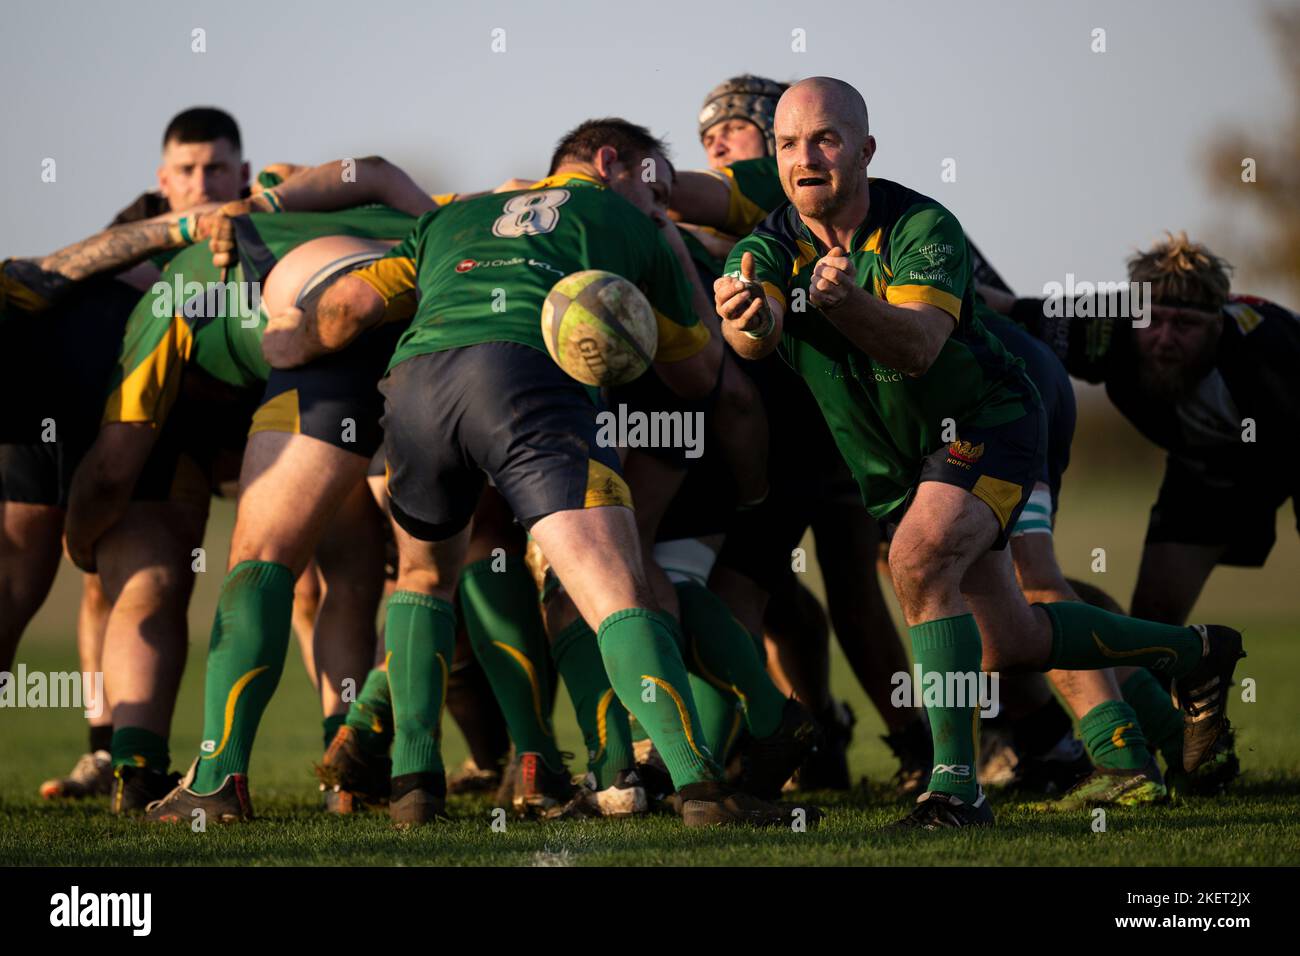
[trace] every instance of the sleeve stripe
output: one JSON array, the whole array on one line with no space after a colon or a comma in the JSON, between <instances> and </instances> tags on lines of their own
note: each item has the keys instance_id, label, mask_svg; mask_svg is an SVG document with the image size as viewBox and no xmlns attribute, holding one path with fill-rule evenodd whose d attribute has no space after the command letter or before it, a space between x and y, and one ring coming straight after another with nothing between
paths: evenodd
<instances>
[{"instance_id":1,"label":"sleeve stripe","mask_svg":"<svg viewBox=\"0 0 1300 956\"><path fill-rule=\"evenodd\" d=\"M770 282L764 281L762 285L766 293L771 297L779 302L784 310L787 306L787 300L785 295L777 286Z\"/></svg>"},{"instance_id":2,"label":"sleeve stripe","mask_svg":"<svg viewBox=\"0 0 1300 956\"><path fill-rule=\"evenodd\" d=\"M385 314L383 319L385 323L404 320L414 315L418 298L415 263L411 258L394 256L381 258L365 268L351 274L365 282L378 293L385 303Z\"/></svg>"},{"instance_id":3,"label":"sleeve stripe","mask_svg":"<svg viewBox=\"0 0 1300 956\"><path fill-rule=\"evenodd\" d=\"M684 326L672 320L656 309L654 313L656 317L658 330L658 343L654 358L654 362L673 362L685 360L700 352L708 345L710 338L710 331L701 321L688 326Z\"/></svg>"},{"instance_id":4,"label":"sleeve stripe","mask_svg":"<svg viewBox=\"0 0 1300 956\"><path fill-rule=\"evenodd\" d=\"M764 219L766 212L744 194L736 181L734 171L728 167L721 171L725 177L729 192L727 219L724 230L734 235L746 235L752 231L755 226Z\"/></svg>"},{"instance_id":5,"label":"sleeve stripe","mask_svg":"<svg viewBox=\"0 0 1300 956\"><path fill-rule=\"evenodd\" d=\"M887 287L885 297L887 301L893 304L920 302L938 307L959 321L961 312L962 300L947 292L931 286L917 285L892 285Z\"/></svg>"}]
</instances>

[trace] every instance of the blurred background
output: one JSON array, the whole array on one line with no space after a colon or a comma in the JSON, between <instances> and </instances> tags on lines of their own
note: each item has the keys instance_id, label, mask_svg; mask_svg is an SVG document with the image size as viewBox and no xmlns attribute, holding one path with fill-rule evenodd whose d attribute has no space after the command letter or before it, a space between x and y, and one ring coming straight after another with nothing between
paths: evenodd
<instances>
[{"instance_id":1,"label":"blurred background","mask_svg":"<svg viewBox=\"0 0 1300 956\"><path fill-rule=\"evenodd\" d=\"M174 113L194 105L219 105L238 118L253 171L272 161L308 163L380 153L405 168L431 192L487 188L511 176L541 176L557 137L591 115L622 115L667 136L679 167L704 167L694 119L706 91L728 76L749 71L785 80L826 73L852 82L865 94L879 146L873 174L902 181L950 207L1013 289L1037 295L1045 282L1121 280L1126 256L1170 230L1184 229L1238 266L1234 287L1300 308L1300 7L1294 4L1190 2L869 2L795 9L776 3L539 4L307 3L74 2L9 0L1 40L0 252L9 257L43 253L95 231L154 180L163 128ZM1127 605L1163 461L1095 390L1079 385L1080 421L1057 529L1058 552L1067 574L1094 581ZM1212 577L1193 619L1241 622L1252 652L1244 671L1260 681L1260 706L1238 710L1246 769L1297 770L1292 740L1300 720L1300 549L1290 505L1279 515L1279 542L1263 571L1220 569ZM293 647L281 690L268 712L251 772L262 786L314 791L308 762L319 755L319 709ZM12 711L0 732L0 792L27 791L84 750L84 725L77 712ZM191 611L191 659L173 733L173 760L183 769L198 743L204 651L227 549L233 507L214 505L206 573L199 576ZM66 563L54 592L18 650L30 669L74 669L78 582ZM854 772L883 775L892 770L874 714L838 657L834 690L851 701L861 720L852 756ZM561 694L557 726L567 749L582 749L567 699ZM449 721L447 758L459 762L464 746ZM1104 576L1089 571L1094 547L1108 552ZM33 754L24 731L39 726L43 747ZM56 182L40 181L44 159L56 160ZM1255 182L1242 182L1242 162L1255 159ZM948 159L956 162L956 182L940 179Z\"/></svg>"}]
</instances>

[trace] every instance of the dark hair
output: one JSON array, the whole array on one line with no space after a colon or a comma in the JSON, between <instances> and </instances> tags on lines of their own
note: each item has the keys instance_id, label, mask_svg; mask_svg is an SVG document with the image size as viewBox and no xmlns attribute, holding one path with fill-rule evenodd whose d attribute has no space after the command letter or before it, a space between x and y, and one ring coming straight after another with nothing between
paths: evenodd
<instances>
[{"instance_id":1,"label":"dark hair","mask_svg":"<svg viewBox=\"0 0 1300 956\"><path fill-rule=\"evenodd\" d=\"M163 137L163 147L174 141L180 143L204 143L222 139L228 140L238 151L243 152L239 128L233 117L224 111L213 107L195 107L177 114L168 124Z\"/></svg>"},{"instance_id":2,"label":"dark hair","mask_svg":"<svg viewBox=\"0 0 1300 956\"><path fill-rule=\"evenodd\" d=\"M603 118L585 121L565 135L558 143L553 154L548 175L553 175L562 164L573 162L589 162L601 146L610 146L615 148L624 162L633 162L645 158L652 152L658 151L667 159L668 151L664 142L650 133L648 129L619 118Z\"/></svg>"}]
</instances>

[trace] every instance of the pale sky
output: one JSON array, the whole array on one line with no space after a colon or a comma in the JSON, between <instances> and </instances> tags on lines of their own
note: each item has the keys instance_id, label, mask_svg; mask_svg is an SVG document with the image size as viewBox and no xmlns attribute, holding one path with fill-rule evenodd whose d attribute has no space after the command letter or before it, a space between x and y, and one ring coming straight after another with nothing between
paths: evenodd
<instances>
[{"instance_id":1,"label":"pale sky","mask_svg":"<svg viewBox=\"0 0 1300 956\"><path fill-rule=\"evenodd\" d=\"M312 163L378 152L408 169L430 191L482 189L510 176L542 175L554 142L566 129L593 115L621 115L667 136L682 169L706 165L693 121L706 91L729 75L749 71L785 80L826 73L856 84L867 100L879 148L872 173L902 182L948 205L1014 288L1029 294L1070 272L1092 281L1122 279L1124 256L1169 228L1184 228L1234 259L1233 235L1251 235L1250 210L1220 202L1204 171L1204 150L1214 134L1233 126L1272 137L1284 106L1283 74L1258 4L1179 0L1080 3L1057 0L883 2L798 6L773 2L550 3L252 2L6 0L1 50L0 256L41 254L96 230L153 180L163 128L174 113L193 105L219 105L236 115L254 169L274 160ZM57 182L41 183L42 160L57 161ZM194 28L206 30L206 53L190 51ZM957 182L940 181L945 158L956 159ZM1091 52L1093 29L1106 30L1106 53ZM491 52L493 28L505 30L506 52ZM791 51L795 29L806 31L806 52Z\"/></svg>"}]
</instances>

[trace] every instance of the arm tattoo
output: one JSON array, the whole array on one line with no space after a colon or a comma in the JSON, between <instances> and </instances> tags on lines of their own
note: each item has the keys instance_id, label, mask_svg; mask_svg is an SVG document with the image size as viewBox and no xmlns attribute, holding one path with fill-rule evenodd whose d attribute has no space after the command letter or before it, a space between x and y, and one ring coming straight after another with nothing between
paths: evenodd
<instances>
[{"instance_id":1,"label":"arm tattoo","mask_svg":"<svg viewBox=\"0 0 1300 956\"><path fill-rule=\"evenodd\" d=\"M158 252L175 247L180 242L173 238L170 224L166 222L146 221L113 227L35 261L46 273L55 273L72 283L99 273L116 271L135 264Z\"/></svg>"}]
</instances>

